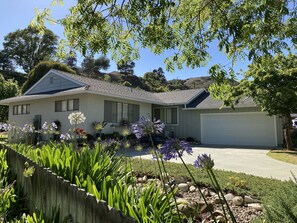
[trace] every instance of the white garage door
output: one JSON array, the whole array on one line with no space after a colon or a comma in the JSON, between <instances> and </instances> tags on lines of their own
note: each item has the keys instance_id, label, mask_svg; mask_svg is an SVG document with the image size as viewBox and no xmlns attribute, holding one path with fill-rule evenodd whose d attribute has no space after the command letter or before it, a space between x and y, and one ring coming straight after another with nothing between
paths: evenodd
<instances>
[{"instance_id":1,"label":"white garage door","mask_svg":"<svg viewBox=\"0 0 297 223\"><path fill-rule=\"evenodd\" d=\"M203 144L222 145L231 145L254 146L277 146L276 131L276 126L275 117L270 117L261 112L256 112L254 113L229 113L201 114L201 141Z\"/></svg>"}]
</instances>

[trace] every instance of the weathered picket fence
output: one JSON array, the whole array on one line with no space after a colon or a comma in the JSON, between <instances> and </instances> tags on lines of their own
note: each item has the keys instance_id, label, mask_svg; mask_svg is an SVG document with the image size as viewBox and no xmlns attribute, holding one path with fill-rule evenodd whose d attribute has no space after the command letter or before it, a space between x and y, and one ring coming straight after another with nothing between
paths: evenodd
<instances>
[{"instance_id":1,"label":"weathered picket fence","mask_svg":"<svg viewBox=\"0 0 297 223\"><path fill-rule=\"evenodd\" d=\"M21 185L25 194L26 194L28 210L32 213L37 209L42 211L49 218L52 214L53 210L59 210L59 222L91 223L125 223L136 222L133 218L125 216L121 211L108 206L106 202L102 200L98 201L95 196L88 193L84 190L80 188L52 172L50 169L41 167L36 163L19 153L6 146L7 152L7 158L11 171L17 175L17 184ZM34 166L35 170L34 174L29 177L24 177L23 173L25 168L25 161L31 166Z\"/></svg>"}]
</instances>

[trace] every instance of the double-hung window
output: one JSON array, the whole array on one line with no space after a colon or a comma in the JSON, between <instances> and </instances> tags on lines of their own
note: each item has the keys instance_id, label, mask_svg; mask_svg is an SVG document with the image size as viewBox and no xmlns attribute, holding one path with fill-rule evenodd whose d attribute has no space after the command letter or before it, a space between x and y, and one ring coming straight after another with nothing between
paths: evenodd
<instances>
[{"instance_id":1,"label":"double-hung window","mask_svg":"<svg viewBox=\"0 0 297 223\"><path fill-rule=\"evenodd\" d=\"M136 104L131 104L119 102L111 101L104 101L104 120L107 122L115 123L119 123L123 121L127 121L127 122L131 123L139 121L140 111L140 106Z\"/></svg>"},{"instance_id":2,"label":"double-hung window","mask_svg":"<svg viewBox=\"0 0 297 223\"><path fill-rule=\"evenodd\" d=\"M13 108L13 115L19 115L26 114L30 114L30 104L24 104L20 105L14 105Z\"/></svg>"},{"instance_id":3,"label":"double-hung window","mask_svg":"<svg viewBox=\"0 0 297 223\"><path fill-rule=\"evenodd\" d=\"M154 111L154 117L155 119L159 119L166 124L178 124L178 108L176 107L170 107L166 108L155 108Z\"/></svg>"},{"instance_id":4,"label":"double-hung window","mask_svg":"<svg viewBox=\"0 0 297 223\"><path fill-rule=\"evenodd\" d=\"M69 99L67 100L63 100L55 101L55 112L62 112L71 111L75 111L79 110L79 99Z\"/></svg>"}]
</instances>

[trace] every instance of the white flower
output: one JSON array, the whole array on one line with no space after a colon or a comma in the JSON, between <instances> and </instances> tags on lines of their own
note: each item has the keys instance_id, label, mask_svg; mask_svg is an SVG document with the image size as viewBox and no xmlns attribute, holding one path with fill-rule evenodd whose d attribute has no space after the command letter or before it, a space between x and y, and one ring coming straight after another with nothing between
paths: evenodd
<instances>
[{"instance_id":1,"label":"white flower","mask_svg":"<svg viewBox=\"0 0 297 223\"><path fill-rule=\"evenodd\" d=\"M69 119L71 125L75 125L85 122L86 118L82 112L74 112L72 113L68 116L68 120Z\"/></svg>"}]
</instances>

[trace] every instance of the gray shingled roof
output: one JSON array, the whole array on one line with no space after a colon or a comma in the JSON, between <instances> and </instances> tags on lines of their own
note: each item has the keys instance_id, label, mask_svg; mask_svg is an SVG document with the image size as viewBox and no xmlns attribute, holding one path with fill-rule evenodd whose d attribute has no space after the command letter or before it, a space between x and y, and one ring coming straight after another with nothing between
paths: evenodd
<instances>
[{"instance_id":1,"label":"gray shingled roof","mask_svg":"<svg viewBox=\"0 0 297 223\"><path fill-rule=\"evenodd\" d=\"M223 104L223 102L219 100L214 99L210 94L207 98L206 98L194 108L199 109L220 109ZM238 108L251 107L256 107L256 105L251 98L246 98L242 100L234 107Z\"/></svg>"},{"instance_id":2,"label":"gray shingled roof","mask_svg":"<svg viewBox=\"0 0 297 223\"><path fill-rule=\"evenodd\" d=\"M160 104L164 103L157 97L153 93L142 90L139 90L134 88L128 87L118 84L111 83L91 78L86 77L79 75L72 74L56 70L54 71L60 73L63 75L67 76L67 77L83 83L89 86L88 90L104 94L107 94L111 96L119 97L129 99L133 99L139 101L143 101Z\"/></svg>"},{"instance_id":3,"label":"gray shingled roof","mask_svg":"<svg viewBox=\"0 0 297 223\"><path fill-rule=\"evenodd\" d=\"M164 103L173 105L174 103L175 105L182 104L186 104L196 97L206 89L192 89L190 90L184 90L168 92L158 93L154 93L154 95L158 98Z\"/></svg>"}]
</instances>

